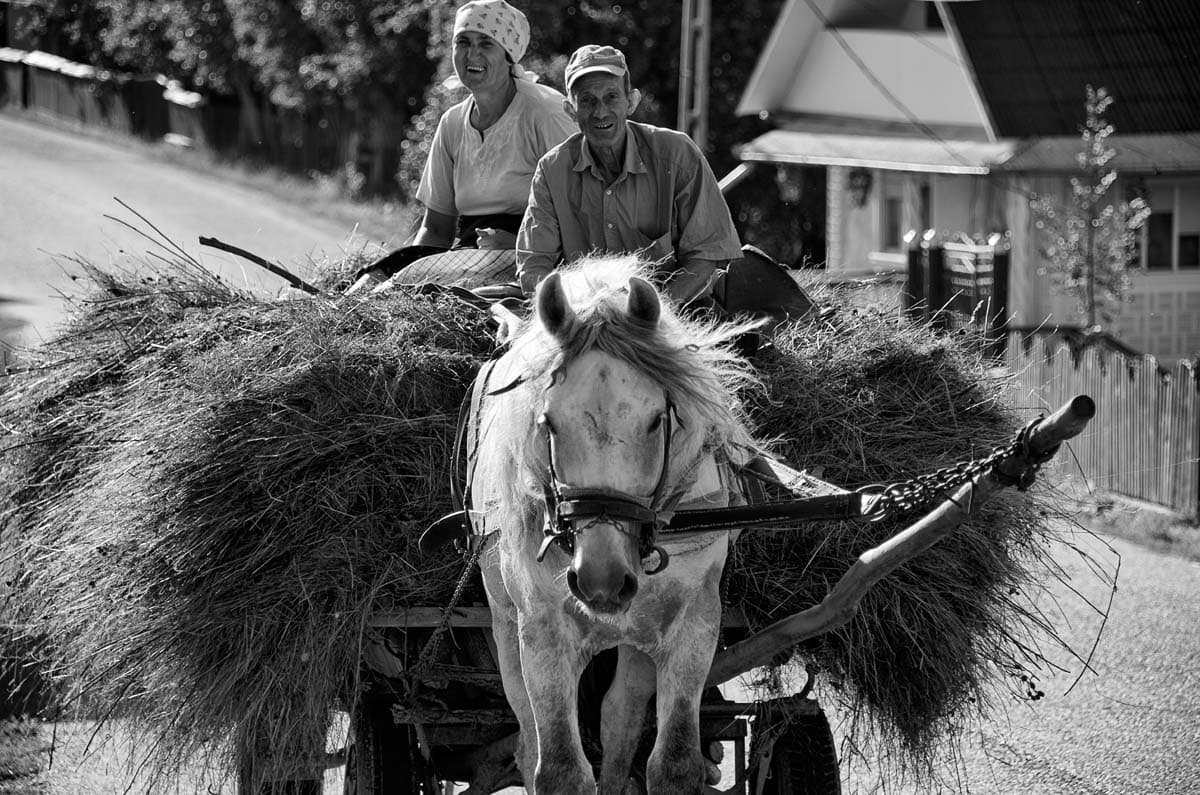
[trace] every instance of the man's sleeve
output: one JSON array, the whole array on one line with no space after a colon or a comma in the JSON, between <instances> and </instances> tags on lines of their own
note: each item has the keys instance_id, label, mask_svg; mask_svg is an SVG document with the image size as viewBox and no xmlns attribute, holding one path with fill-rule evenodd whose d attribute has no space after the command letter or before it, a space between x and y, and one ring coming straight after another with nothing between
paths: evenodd
<instances>
[{"instance_id":1,"label":"man's sleeve","mask_svg":"<svg viewBox=\"0 0 1200 795\"><path fill-rule=\"evenodd\" d=\"M454 186L454 164L449 140L450 111L446 112L439 121L430 147L416 195L417 200L426 207L444 215L458 216Z\"/></svg>"},{"instance_id":2,"label":"man's sleeve","mask_svg":"<svg viewBox=\"0 0 1200 795\"><path fill-rule=\"evenodd\" d=\"M547 180L546 167L548 155L540 160L533 176L528 204L517 237L516 273L523 289L529 294L539 281L551 272L562 257L562 241L552 192Z\"/></svg>"},{"instance_id":3,"label":"man's sleeve","mask_svg":"<svg viewBox=\"0 0 1200 795\"><path fill-rule=\"evenodd\" d=\"M722 261L741 258L741 245L728 208L714 174L697 146L689 140L683 151L679 167L679 179L675 186L676 215L680 231L679 241L676 247L677 258L682 262L693 259Z\"/></svg>"}]
</instances>

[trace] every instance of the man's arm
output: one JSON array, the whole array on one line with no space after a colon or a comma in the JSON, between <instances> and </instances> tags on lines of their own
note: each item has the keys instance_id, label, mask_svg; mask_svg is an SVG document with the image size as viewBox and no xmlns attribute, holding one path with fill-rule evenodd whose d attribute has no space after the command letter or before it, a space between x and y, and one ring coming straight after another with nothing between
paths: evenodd
<instances>
[{"instance_id":1,"label":"man's arm","mask_svg":"<svg viewBox=\"0 0 1200 795\"><path fill-rule=\"evenodd\" d=\"M695 299L710 292L718 269L726 263L693 258L679 262L677 269L671 273L664 285L664 291L678 306L685 306Z\"/></svg>"},{"instance_id":2,"label":"man's arm","mask_svg":"<svg viewBox=\"0 0 1200 795\"><path fill-rule=\"evenodd\" d=\"M678 260L683 266L701 259L719 267L742 256L740 243L728 206L712 171L698 147L688 139L679 159L674 199L679 232L675 253Z\"/></svg>"},{"instance_id":3,"label":"man's arm","mask_svg":"<svg viewBox=\"0 0 1200 795\"><path fill-rule=\"evenodd\" d=\"M553 270L562 257L562 240L554 200L543 169L545 158L537 166L531 185L530 198L517 236L516 273L523 293L531 295L540 281Z\"/></svg>"}]
</instances>

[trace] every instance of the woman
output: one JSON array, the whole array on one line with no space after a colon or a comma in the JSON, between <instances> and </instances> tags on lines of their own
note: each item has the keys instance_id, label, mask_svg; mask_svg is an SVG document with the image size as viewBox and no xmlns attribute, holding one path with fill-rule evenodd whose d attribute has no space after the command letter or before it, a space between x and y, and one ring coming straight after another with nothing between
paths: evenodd
<instances>
[{"instance_id":1,"label":"woman","mask_svg":"<svg viewBox=\"0 0 1200 795\"><path fill-rule=\"evenodd\" d=\"M391 253L369 266L363 273L377 272L376 279L386 278L418 258L447 249L471 247L512 250L528 197L533 172L541 156L579 129L564 110L565 96L540 84L519 65L529 42L529 26L525 15L503 0L473 0L457 9L453 32L453 64L457 80L471 92L469 97L447 110L439 121L416 196L425 208L421 225L410 245Z\"/></svg>"}]
</instances>

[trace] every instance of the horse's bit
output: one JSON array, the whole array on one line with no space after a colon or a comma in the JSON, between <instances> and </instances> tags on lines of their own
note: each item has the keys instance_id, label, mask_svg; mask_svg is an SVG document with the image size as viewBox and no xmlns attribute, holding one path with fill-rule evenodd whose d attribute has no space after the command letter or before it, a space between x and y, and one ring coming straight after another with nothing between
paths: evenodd
<instances>
[{"instance_id":1,"label":"horse's bit","mask_svg":"<svg viewBox=\"0 0 1200 795\"><path fill-rule=\"evenodd\" d=\"M663 438L662 464L654 491L647 506L645 499L609 489L565 487L558 478L554 463L554 429L545 413L538 418L539 429L545 439L547 452L548 479L544 486L546 513L545 537L536 558L540 563L551 545L557 543L568 555L573 554L575 536L581 531L597 524L616 524L615 519L634 523L638 526L637 538L639 554L643 560L656 552L659 557L658 564L645 574L654 575L665 569L669 561L668 553L657 543L658 532L665 522L659 516L659 511L665 509L664 497L669 475L673 424L671 419L678 416L670 396L664 392L666 399L662 420ZM577 530L572 522L582 519L588 520Z\"/></svg>"}]
</instances>

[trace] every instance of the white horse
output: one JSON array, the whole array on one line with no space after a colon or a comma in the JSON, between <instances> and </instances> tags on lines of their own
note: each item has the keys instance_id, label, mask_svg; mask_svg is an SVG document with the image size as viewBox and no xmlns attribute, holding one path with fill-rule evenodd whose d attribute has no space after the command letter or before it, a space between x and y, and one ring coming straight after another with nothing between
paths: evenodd
<instances>
[{"instance_id":1,"label":"white horse","mask_svg":"<svg viewBox=\"0 0 1200 795\"><path fill-rule=\"evenodd\" d=\"M595 257L545 278L536 293L534 318L522 325L510 316L509 349L488 375L480 415L471 502L476 531L495 534L480 558L506 694L521 726L517 760L527 787L537 794L594 792L597 784L582 747L577 708L580 673L598 651L618 647L617 671L602 707L600 793L624 793L651 696L657 695L657 737L645 772L650 793L704 792L705 776L699 736L699 705L718 637L721 614L719 584L733 532L713 532L676 539L656 533L658 523L679 508L722 507L740 499L724 464L743 461L754 447L735 392L752 378L727 343L749 326L717 327L684 319L662 300L633 257Z\"/></svg>"}]
</instances>

